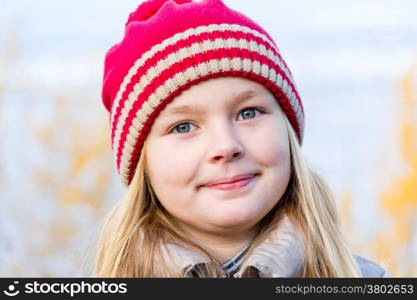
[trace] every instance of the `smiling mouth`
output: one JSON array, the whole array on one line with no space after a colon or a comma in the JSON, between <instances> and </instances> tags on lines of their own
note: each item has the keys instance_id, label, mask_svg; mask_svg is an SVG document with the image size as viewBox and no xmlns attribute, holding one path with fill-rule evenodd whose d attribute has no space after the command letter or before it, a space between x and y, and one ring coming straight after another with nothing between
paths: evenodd
<instances>
[{"instance_id":1,"label":"smiling mouth","mask_svg":"<svg viewBox=\"0 0 417 300\"><path fill-rule=\"evenodd\" d=\"M256 173L251 177L229 183L223 183L215 184L207 186L206 185L200 186L205 188L217 190L233 190L240 189L246 186L255 180L259 175L259 173Z\"/></svg>"}]
</instances>

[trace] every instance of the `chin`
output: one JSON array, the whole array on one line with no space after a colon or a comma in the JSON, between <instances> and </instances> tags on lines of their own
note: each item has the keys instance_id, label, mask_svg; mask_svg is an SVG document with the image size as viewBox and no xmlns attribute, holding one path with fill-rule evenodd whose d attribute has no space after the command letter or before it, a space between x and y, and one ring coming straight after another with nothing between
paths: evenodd
<instances>
[{"instance_id":1,"label":"chin","mask_svg":"<svg viewBox=\"0 0 417 300\"><path fill-rule=\"evenodd\" d=\"M258 218L252 213L239 213L235 211L227 214L225 214L221 216L217 216L217 218L212 219L212 223L216 225L217 227L230 228L238 228L247 227L251 225L252 224L256 224Z\"/></svg>"}]
</instances>

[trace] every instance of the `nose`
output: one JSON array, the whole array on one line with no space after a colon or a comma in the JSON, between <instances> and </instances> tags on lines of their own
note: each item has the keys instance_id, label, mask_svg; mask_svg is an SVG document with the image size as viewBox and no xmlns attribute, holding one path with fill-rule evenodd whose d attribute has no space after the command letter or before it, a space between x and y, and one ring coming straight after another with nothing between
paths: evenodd
<instances>
[{"instance_id":1,"label":"nose","mask_svg":"<svg viewBox=\"0 0 417 300\"><path fill-rule=\"evenodd\" d=\"M239 136L234 129L230 124L223 123L221 124L217 123L217 125L212 127L212 133L209 145L209 153L208 157L210 162L215 163L229 162L242 156L244 152L244 148L242 144Z\"/></svg>"}]
</instances>

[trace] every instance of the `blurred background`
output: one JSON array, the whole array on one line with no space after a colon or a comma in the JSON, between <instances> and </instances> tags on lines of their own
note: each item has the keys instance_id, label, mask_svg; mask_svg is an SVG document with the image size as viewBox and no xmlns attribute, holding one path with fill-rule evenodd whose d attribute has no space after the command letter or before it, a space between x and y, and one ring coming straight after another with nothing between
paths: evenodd
<instances>
[{"instance_id":1,"label":"blurred background","mask_svg":"<svg viewBox=\"0 0 417 300\"><path fill-rule=\"evenodd\" d=\"M111 151L108 118L100 97L104 55L107 50L122 38L125 20L141 1L135 0L116 1L90 0L56 1L0 0L0 277L68 277L89 276L93 268L95 245L104 216L114 204L123 197L125 190L117 174ZM382 265L395 277L417 277L417 2L413 0L354 0L348 1L310 0L274 1L224 0L228 6L246 14L266 29L276 41L294 76L304 103L306 115L306 129L303 150L310 164L325 177L334 191L345 235L353 252L373 260Z\"/></svg>"}]
</instances>

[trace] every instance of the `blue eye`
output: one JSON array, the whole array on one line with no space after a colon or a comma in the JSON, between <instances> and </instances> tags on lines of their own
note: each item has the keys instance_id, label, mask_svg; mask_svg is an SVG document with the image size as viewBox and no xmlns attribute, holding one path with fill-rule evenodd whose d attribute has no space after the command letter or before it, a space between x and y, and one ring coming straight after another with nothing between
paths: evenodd
<instances>
[{"instance_id":1,"label":"blue eye","mask_svg":"<svg viewBox=\"0 0 417 300\"><path fill-rule=\"evenodd\" d=\"M243 110L242 109L241 115L244 116L248 116L246 117L251 118L251 116L255 117L256 113L254 112L256 111L260 112L260 110L256 108L247 108ZM249 113L244 113L247 112Z\"/></svg>"},{"instance_id":2,"label":"blue eye","mask_svg":"<svg viewBox=\"0 0 417 300\"><path fill-rule=\"evenodd\" d=\"M179 135L183 135L190 132L190 125L195 126L190 122L182 122L177 125L170 130L169 133L173 132L179 134ZM251 107L243 109L239 115L240 115L244 116L244 120L249 119L256 117L256 111L262 113L262 111L258 109L253 107Z\"/></svg>"},{"instance_id":3,"label":"blue eye","mask_svg":"<svg viewBox=\"0 0 417 300\"><path fill-rule=\"evenodd\" d=\"M185 132L183 131L189 129L191 123L189 122L184 122L182 123L181 123L175 126L171 131L175 131L175 129L178 129L177 133L181 134L188 133L187 131Z\"/></svg>"}]
</instances>

